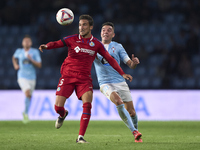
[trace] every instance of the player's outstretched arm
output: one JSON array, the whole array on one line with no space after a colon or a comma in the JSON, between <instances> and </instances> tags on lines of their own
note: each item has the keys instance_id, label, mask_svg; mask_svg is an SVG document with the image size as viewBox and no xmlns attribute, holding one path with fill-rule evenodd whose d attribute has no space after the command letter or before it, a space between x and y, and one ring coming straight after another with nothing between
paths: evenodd
<instances>
[{"instance_id":1,"label":"player's outstretched arm","mask_svg":"<svg viewBox=\"0 0 200 150\"><path fill-rule=\"evenodd\" d=\"M136 67L140 62L138 58L133 55L135 54L132 54L132 60L128 60L126 64L130 67L128 68L135 69Z\"/></svg>"},{"instance_id":2,"label":"player's outstretched arm","mask_svg":"<svg viewBox=\"0 0 200 150\"><path fill-rule=\"evenodd\" d=\"M57 40L59 41L49 42L50 43L40 45L39 49L42 53L43 51L43 49L51 49L64 47L64 45L62 41L61 40Z\"/></svg>"},{"instance_id":3,"label":"player's outstretched arm","mask_svg":"<svg viewBox=\"0 0 200 150\"><path fill-rule=\"evenodd\" d=\"M40 45L39 49L42 53L43 51L43 49L47 49L47 45L43 44L41 45Z\"/></svg>"}]
</instances>

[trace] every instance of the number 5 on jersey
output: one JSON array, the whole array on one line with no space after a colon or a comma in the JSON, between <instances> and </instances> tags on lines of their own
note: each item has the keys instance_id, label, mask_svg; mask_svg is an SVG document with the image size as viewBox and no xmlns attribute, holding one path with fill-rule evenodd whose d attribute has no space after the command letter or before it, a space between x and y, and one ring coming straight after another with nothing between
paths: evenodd
<instances>
[{"instance_id":1,"label":"number 5 on jersey","mask_svg":"<svg viewBox=\"0 0 200 150\"><path fill-rule=\"evenodd\" d=\"M61 86L63 84L64 80L65 79L61 79L60 82L59 86Z\"/></svg>"}]
</instances>

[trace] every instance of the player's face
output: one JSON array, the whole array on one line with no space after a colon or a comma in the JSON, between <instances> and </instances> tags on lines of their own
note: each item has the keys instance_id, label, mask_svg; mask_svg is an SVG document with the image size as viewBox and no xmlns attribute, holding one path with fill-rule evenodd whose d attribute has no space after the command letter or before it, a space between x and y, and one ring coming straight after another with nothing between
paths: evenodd
<instances>
[{"instance_id":1,"label":"player's face","mask_svg":"<svg viewBox=\"0 0 200 150\"><path fill-rule=\"evenodd\" d=\"M102 41L105 41L110 42L115 35L113 27L108 25L106 25L102 27L101 34Z\"/></svg>"},{"instance_id":2,"label":"player's face","mask_svg":"<svg viewBox=\"0 0 200 150\"><path fill-rule=\"evenodd\" d=\"M32 45L32 40L31 39L26 37L26 39L25 37L22 41L22 45L24 49L29 49Z\"/></svg>"},{"instance_id":3,"label":"player's face","mask_svg":"<svg viewBox=\"0 0 200 150\"><path fill-rule=\"evenodd\" d=\"M79 22L79 33L82 37L86 37L91 34L91 31L92 29L94 27L89 25L89 21L85 19L81 19Z\"/></svg>"}]
</instances>

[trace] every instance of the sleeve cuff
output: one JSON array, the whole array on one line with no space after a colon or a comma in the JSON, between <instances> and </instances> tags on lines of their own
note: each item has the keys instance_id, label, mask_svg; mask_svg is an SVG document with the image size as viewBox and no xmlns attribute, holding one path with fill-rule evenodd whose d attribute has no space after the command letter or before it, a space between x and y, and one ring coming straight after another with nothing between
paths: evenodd
<instances>
[{"instance_id":1,"label":"sleeve cuff","mask_svg":"<svg viewBox=\"0 0 200 150\"><path fill-rule=\"evenodd\" d=\"M125 64L131 59L129 58L128 56L124 58L123 61Z\"/></svg>"}]
</instances>

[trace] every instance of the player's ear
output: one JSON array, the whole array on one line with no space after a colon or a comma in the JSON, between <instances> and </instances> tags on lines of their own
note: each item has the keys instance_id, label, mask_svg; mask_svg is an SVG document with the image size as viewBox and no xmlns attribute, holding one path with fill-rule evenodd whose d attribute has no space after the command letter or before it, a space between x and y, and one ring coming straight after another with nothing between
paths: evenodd
<instances>
[{"instance_id":1,"label":"player's ear","mask_svg":"<svg viewBox=\"0 0 200 150\"><path fill-rule=\"evenodd\" d=\"M112 38L116 37L115 36L115 33L114 32Z\"/></svg>"},{"instance_id":2,"label":"player's ear","mask_svg":"<svg viewBox=\"0 0 200 150\"><path fill-rule=\"evenodd\" d=\"M94 29L93 28L93 26L90 26L90 30Z\"/></svg>"}]
</instances>

